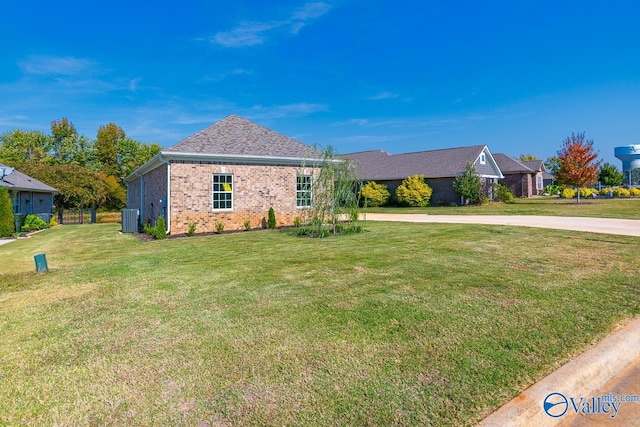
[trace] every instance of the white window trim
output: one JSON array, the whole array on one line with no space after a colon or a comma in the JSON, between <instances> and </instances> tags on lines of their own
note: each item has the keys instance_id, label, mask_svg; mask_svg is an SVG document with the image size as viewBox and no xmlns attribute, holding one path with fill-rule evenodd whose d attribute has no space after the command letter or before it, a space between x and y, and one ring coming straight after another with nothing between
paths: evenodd
<instances>
[{"instance_id":1,"label":"white window trim","mask_svg":"<svg viewBox=\"0 0 640 427\"><path fill-rule=\"evenodd\" d=\"M486 164L486 155L484 152L480 154L480 158L479 160L480 164Z\"/></svg>"},{"instance_id":2,"label":"white window trim","mask_svg":"<svg viewBox=\"0 0 640 427\"><path fill-rule=\"evenodd\" d=\"M229 173L221 172L223 173L213 173L211 178L212 180L211 202L211 206L213 211L233 211L234 207L234 186L235 182L233 174ZM231 208L216 208L215 205L214 194L217 194L214 190L214 176L231 176ZM217 192L221 194L226 194L226 192Z\"/></svg>"}]
</instances>

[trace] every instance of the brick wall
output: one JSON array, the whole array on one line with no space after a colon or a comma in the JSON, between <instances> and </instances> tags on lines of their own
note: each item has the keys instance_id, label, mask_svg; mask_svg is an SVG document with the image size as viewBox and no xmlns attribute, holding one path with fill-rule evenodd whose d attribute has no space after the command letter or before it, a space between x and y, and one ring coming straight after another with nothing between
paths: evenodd
<instances>
[{"instance_id":1,"label":"brick wall","mask_svg":"<svg viewBox=\"0 0 640 427\"><path fill-rule=\"evenodd\" d=\"M220 164L207 162L171 162L171 234L185 234L190 223L196 223L196 233L214 232L216 221L223 222L225 231L244 230L244 221L249 220L251 228L261 228L265 226L269 208L273 206L278 226L292 225L294 217L303 215L303 209L296 207L296 178L298 174L312 174L313 168L302 168L293 166ZM213 210L212 193L213 189L212 178L214 173L233 174L233 210Z\"/></svg>"}]
</instances>

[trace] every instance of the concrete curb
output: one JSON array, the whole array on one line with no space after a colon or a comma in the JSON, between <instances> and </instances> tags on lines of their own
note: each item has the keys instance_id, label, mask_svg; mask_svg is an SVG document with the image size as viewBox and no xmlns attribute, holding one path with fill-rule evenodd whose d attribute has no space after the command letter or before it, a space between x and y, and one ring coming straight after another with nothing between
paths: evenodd
<instances>
[{"instance_id":1,"label":"concrete curb","mask_svg":"<svg viewBox=\"0 0 640 427\"><path fill-rule=\"evenodd\" d=\"M640 359L640 316L628 323L623 327L605 338L598 344L533 385L479 423L479 426L556 426L562 423L570 415L569 411L562 417L554 418L545 413L543 406L544 399L551 393L561 393L567 397L593 397L596 391Z\"/></svg>"}]
</instances>

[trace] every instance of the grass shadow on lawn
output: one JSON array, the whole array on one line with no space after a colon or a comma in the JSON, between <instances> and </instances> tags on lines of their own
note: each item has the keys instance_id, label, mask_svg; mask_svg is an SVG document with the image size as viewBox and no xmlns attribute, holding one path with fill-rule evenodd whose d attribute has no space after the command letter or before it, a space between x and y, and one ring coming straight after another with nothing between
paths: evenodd
<instances>
[{"instance_id":1,"label":"grass shadow on lawn","mask_svg":"<svg viewBox=\"0 0 640 427\"><path fill-rule=\"evenodd\" d=\"M16 260L12 267L0 266L0 339L5 350L0 356L0 424L147 424L198 425L231 424L333 424L471 425L640 311L640 298L637 281L637 238L612 236L594 238L594 234L494 226L435 224L368 223L368 233L325 239L299 239L279 230L146 242L118 233L119 225L64 226L0 248L0 255ZM32 274L32 254L45 248L51 252L49 274Z\"/></svg>"}]
</instances>

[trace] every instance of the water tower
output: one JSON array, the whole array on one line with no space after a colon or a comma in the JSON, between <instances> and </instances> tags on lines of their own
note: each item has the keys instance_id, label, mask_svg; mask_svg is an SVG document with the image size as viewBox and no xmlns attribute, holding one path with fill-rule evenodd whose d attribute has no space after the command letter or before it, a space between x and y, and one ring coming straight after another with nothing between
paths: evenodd
<instances>
[{"instance_id":1,"label":"water tower","mask_svg":"<svg viewBox=\"0 0 640 427\"><path fill-rule=\"evenodd\" d=\"M629 145L627 146L615 147L614 152L615 157L622 161L623 165L622 169L624 174L630 176L633 169L640 168L640 145Z\"/></svg>"}]
</instances>

